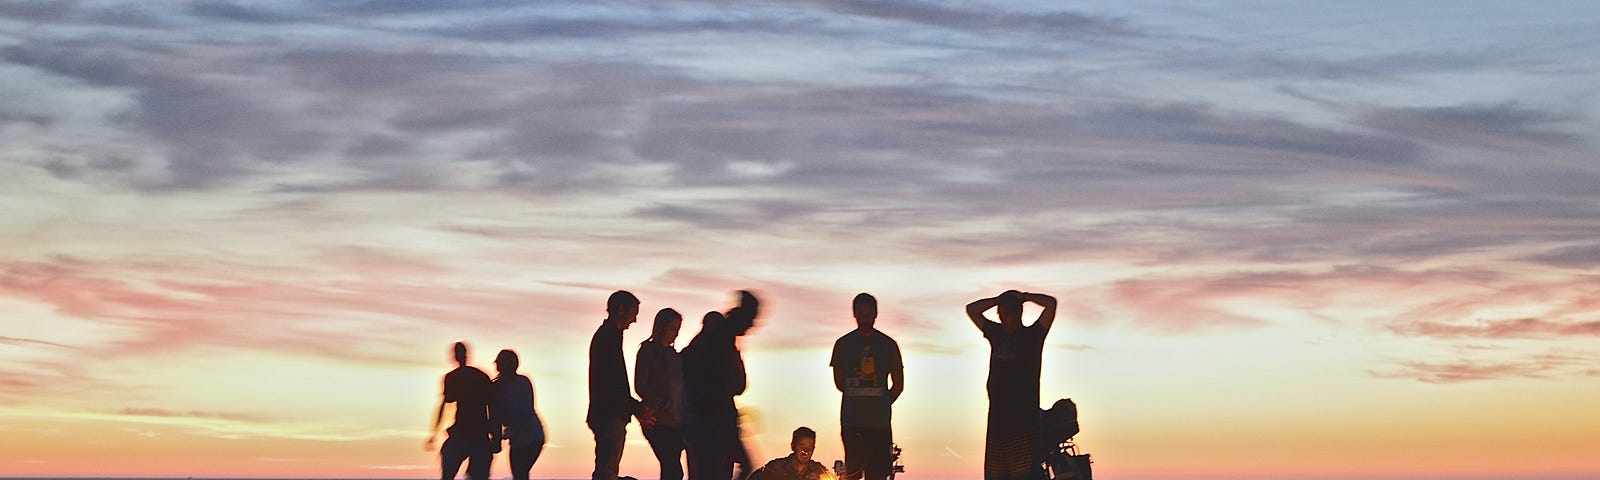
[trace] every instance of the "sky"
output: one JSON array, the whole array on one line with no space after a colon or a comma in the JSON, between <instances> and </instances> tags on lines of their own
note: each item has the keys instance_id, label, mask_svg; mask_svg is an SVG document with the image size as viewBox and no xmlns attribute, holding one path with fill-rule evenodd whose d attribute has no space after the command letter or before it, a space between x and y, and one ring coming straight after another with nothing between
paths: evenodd
<instances>
[{"instance_id":1,"label":"sky","mask_svg":"<svg viewBox=\"0 0 1600 480\"><path fill-rule=\"evenodd\" d=\"M1600 149L1600 2L954 2L895 0L610 1L158 2L0 1L0 476L426 478L437 474L437 455L423 448L453 341L471 344L471 362L492 374L495 351L519 351L551 440L532 473L541 478L587 477L594 443L584 424L586 347L612 290L636 292L645 314L671 306L693 319L751 288L766 301L758 326L741 344L751 376L741 404L757 459L785 455L789 431L804 424L819 431L818 459L843 458L827 355L833 341L851 329L850 298L866 291L880 299L879 327L902 346L907 387L893 418L908 478L976 478L982 468L987 345L963 313L964 304L1011 288L1056 295L1062 307L1045 347L1041 404L1070 396L1081 408L1079 443L1102 478L1595 478L1600 463ZM630 428L622 473L652 479L657 467L636 425ZM639 324L623 339L629 364L648 329Z\"/></svg>"}]
</instances>

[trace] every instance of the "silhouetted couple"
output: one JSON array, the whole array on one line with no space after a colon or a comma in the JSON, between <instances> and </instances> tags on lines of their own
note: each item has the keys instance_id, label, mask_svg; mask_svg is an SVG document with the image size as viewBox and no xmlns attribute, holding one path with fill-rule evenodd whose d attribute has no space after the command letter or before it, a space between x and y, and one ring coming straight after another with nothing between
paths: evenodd
<instances>
[{"instance_id":1,"label":"silhouetted couple","mask_svg":"<svg viewBox=\"0 0 1600 480\"><path fill-rule=\"evenodd\" d=\"M444 376L442 398L425 446L431 449L437 439L447 404L455 404L454 420L446 430L447 438L439 448L441 464L441 480L453 480L465 461L469 478L476 480L488 480L493 455L500 452L502 440L510 443L510 462L514 479L526 480L545 443L544 429L535 409L533 384L528 377L518 374L519 358L513 350L501 350L495 360L497 376L493 381L480 370L467 364L468 350L464 343L456 342L451 351L458 367Z\"/></svg>"},{"instance_id":2,"label":"silhouetted couple","mask_svg":"<svg viewBox=\"0 0 1600 480\"><path fill-rule=\"evenodd\" d=\"M746 378L743 361L735 340L749 331L758 313L759 301L749 291L740 291L737 305L724 312L708 312L701 330L680 353L674 349L683 316L670 308L658 310L650 337L641 344L636 359L635 385L642 400L636 399L628 392L628 379L621 346L623 331L637 319L640 300L628 291L615 291L607 301L607 316L591 341L589 380L590 401L587 422L594 433L596 448L594 480L611 480L617 478L628 422L637 417L660 464L660 479L673 480L684 478L679 456L687 452L690 479L731 479L735 462L749 467L748 455L740 438L733 398L745 391Z\"/></svg>"}]
</instances>

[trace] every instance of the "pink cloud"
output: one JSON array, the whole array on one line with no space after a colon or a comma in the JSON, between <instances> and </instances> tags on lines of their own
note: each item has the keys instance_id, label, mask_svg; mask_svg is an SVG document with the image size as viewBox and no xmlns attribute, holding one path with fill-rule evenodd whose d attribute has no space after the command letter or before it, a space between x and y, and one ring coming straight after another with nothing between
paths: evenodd
<instances>
[{"instance_id":1,"label":"pink cloud","mask_svg":"<svg viewBox=\"0 0 1600 480\"><path fill-rule=\"evenodd\" d=\"M1522 318L1496 321L1482 321L1466 325L1435 321L1419 321L1394 324L1391 328L1395 333L1402 335L1441 338L1547 338L1563 336L1600 336L1600 321L1583 322L1550 320L1533 318Z\"/></svg>"},{"instance_id":2,"label":"pink cloud","mask_svg":"<svg viewBox=\"0 0 1600 480\"><path fill-rule=\"evenodd\" d=\"M466 335L476 331L576 331L582 328L565 321L575 311L597 310L599 300L575 299L556 291L453 285L448 277L434 278L435 269L415 268L412 276L385 270L373 275L330 278L312 267L294 271L268 267L265 275L248 268L233 268L218 272L199 267L188 270L163 265L150 270L140 263L61 260L50 262L12 262L0 264L0 295L28 299L54 306L63 315L127 329L127 336L88 349L92 355L114 359L125 356L166 355L192 346L211 345L234 348L307 353L349 360L410 363L415 354L406 348L412 338L430 338L449 330Z\"/></svg>"}]
</instances>

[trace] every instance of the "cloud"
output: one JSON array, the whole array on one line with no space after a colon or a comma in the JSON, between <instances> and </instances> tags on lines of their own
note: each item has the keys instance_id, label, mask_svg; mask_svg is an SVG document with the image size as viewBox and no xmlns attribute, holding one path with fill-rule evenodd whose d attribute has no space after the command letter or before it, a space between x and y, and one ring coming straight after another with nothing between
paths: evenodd
<instances>
[{"instance_id":1,"label":"cloud","mask_svg":"<svg viewBox=\"0 0 1600 480\"><path fill-rule=\"evenodd\" d=\"M1539 363L1496 363L1484 364L1465 362L1453 363L1401 362L1398 370L1380 371L1373 371L1372 374L1380 378L1409 378L1428 383L1438 383L1442 384L1504 379L1509 378L1539 378L1553 367Z\"/></svg>"},{"instance_id":2,"label":"cloud","mask_svg":"<svg viewBox=\"0 0 1600 480\"><path fill-rule=\"evenodd\" d=\"M1226 279L1134 279L1118 281L1102 289L1109 305L1115 305L1115 310L1128 313L1127 326L1166 334L1187 335L1258 329L1269 324L1265 319L1235 311L1223 306L1229 297L1258 295L1260 290L1278 290L1288 288L1288 284L1263 281L1248 283Z\"/></svg>"},{"instance_id":3,"label":"cloud","mask_svg":"<svg viewBox=\"0 0 1600 480\"><path fill-rule=\"evenodd\" d=\"M27 346L31 346L35 345L62 348L72 348L67 345L59 343L29 338L23 338L4 336L0 336L0 345Z\"/></svg>"},{"instance_id":4,"label":"cloud","mask_svg":"<svg viewBox=\"0 0 1600 480\"><path fill-rule=\"evenodd\" d=\"M812 214L821 210L816 204L806 202L777 200L741 200L720 201L714 200L701 202L697 205L661 204L636 210L634 215L644 218L680 221L698 227L716 230L737 229L762 229L801 216Z\"/></svg>"},{"instance_id":5,"label":"cloud","mask_svg":"<svg viewBox=\"0 0 1600 480\"><path fill-rule=\"evenodd\" d=\"M1600 266L1600 244L1590 244L1588 245L1577 245L1565 247L1526 257L1523 258L1526 261L1563 268L1586 269L1592 269Z\"/></svg>"},{"instance_id":6,"label":"cloud","mask_svg":"<svg viewBox=\"0 0 1600 480\"><path fill-rule=\"evenodd\" d=\"M1591 359L1574 355L1555 353L1547 353L1502 360L1494 360L1470 358L1451 361L1398 361L1394 367L1369 371L1371 375L1380 378L1412 379L1426 383L1445 384L1512 379L1537 379L1556 380L1574 375L1573 367L1591 364Z\"/></svg>"},{"instance_id":7,"label":"cloud","mask_svg":"<svg viewBox=\"0 0 1600 480\"><path fill-rule=\"evenodd\" d=\"M56 21L67 17L77 6L78 2L69 0L59 1L35 1L7 2L0 5L0 17L17 19L36 22L43 21Z\"/></svg>"},{"instance_id":8,"label":"cloud","mask_svg":"<svg viewBox=\"0 0 1600 480\"><path fill-rule=\"evenodd\" d=\"M1489 338L1494 339L1517 338L1548 338L1568 336L1600 336L1600 320L1590 321L1556 321L1532 318L1492 321L1480 321L1475 324L1464 325L1442 322L1419 321L1395 324L1390 328L1399 335L1441 338Z\"/></svg>"},{"instance_id":9,"label":"cloud","mask_svg":"<svg viewBox=\"0 0 1600 480\"><path fill-rule=\"evenodd\" d=\"M297 15L287 14L252 5L243 4L231 1L210 0L197 2L189 6L188 13L203 19L217 19L235 22L263 24L272 24L303 21L307 18Z\"/></svg>"},{"instance_id":10,"label":"cloud","mask_svg":"<svg viewBox=\"0 0 1600 480\"><path fill-rule=\"evenodd\" d=\"M1029 12L1005 11L967 4L964 8L948 7L927 2L894 0L863 2L831 0L804 0L783 3L798 5L814 5L836 13L880 20L943 28L977 34L1009 34L1019 32L1040 33L1066 37L1094 38L1103 36L1126 37L1138 36L1142 33L1133 29L1125 19L1063 11Z\"/></svg>"},{"instance_id":11,"label":"cloud","mask_svg":"<svg viewBox=\"0 0 1600 480\"><path fill-rule=\"evenodd\" d=\"M291 161L325 146L327 133L308 127L285 105L202 75L213 67L184 54L154 45L129 44L101 45L79 42L59 43L27 43L0 49L0 60L28 66L101 87L128 89L135 104L127 111L110 113L105 120L156 138L166 150L164 179L144 187L156 189L192 189L210 187L255 171L254 161L269 163Z\"/></svg>"},{"instance_id":12,"label":"cloud","mask_svg":"<svg viewBox=\"0 0 1600 480\"><path fill-rule=\"evenodd\" d=\"M1467 145L1519 151L1556 146L1567 146L1581 144L1583 137L1571 131L1577 118L1523 107L1514 102L1491 105L1471 104L1440 107L1377 108L1363 117L1364 124L1407 138L1422 139L1456 145Z\"/></svg>"},{"instance_id":13,"label":"cloud","mask_svg":"<svg viewBox=\"0 0 1600 480\"><path fill-rule=\"evenodd\" d=\"M263 272L264 278L253 275L212 276L203 270L164 269L166 274L150 279L136 272L150 267L109 262L61 261L46 263L8 263L0 266L0 294L41 302L54 307L63 315L120 328L128 333L104 344L76 345L86 354L105 359L164 356L198 347L219 346L233 349L303 354L362 363L414 364L432 359L419 359L409 350L414 338L429 338L447 326L452 331L510 329L522 318L549 316L551 311L567 312L578 308L571 299L528 291L476 287L459 289L420 282L441 272L439 267L371 254L351 255L347 252L324 258L324 266L352 269L367 278L357 281L320 278L315 272ZM373 337L370 331L386 331L388 336ZM546 330L547 335L557 335L561 327Z\"/></svg>"},{"instance_id":14,"label":"cloud","mask_svg":"<svg viewBox=\"0 0 1600 480\"><path fill-rule=\"evenodd\" d=\"M182 419L186 418L216 420L223 420L231 422L256 423L268 422L268 419L259 415L243 413L225 412L187 411L180 412L157 408L140 408L128 407L117 412L121 415L136 417L148 417Z\"/></svg>"}]
</instances>

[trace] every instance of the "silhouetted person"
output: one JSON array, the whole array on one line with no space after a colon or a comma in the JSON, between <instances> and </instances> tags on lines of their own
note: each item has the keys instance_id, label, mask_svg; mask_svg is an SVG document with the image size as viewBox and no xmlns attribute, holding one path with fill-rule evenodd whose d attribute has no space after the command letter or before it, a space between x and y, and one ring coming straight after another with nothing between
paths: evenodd
<instances>
[{"instance_id":1,"label":"silhouetted person","mask_svg":"<svg viewBox=\"0 0 1600 480\"><path fill-rule=\"evenodd\" d=\"M903 392L904 385L903 366L900 349L893 339L874 328L878 311L876 299L871 294L861 293L854 298L852 306L857 328L839 338L834 345L830 362L836 387L842 394L840 420L846 467L846 479L886 480L892 469L891 405Z\"/></svg>"},{"instance_id":2,"label":"silhouetted person","mask_svg":"<svg viewBox=\"0 0 1600 480\"><path fill-rule=\"evenodd\" d=\"M640 344L635 363L635 389L644 405L654 411L655 421L653 428L645 428L644 433L660 465L659 479L664 480L682 480L684 475L681 458L685 450L685 444L680 411L684 403L683 369L680 354L674 347L682 324L682 316L675 310L668 308L659 310L654 319L651 337Z\"/></svg>"},{"instance_id":3,"label":"silhouetted person","mask_svg":"<svg viewBox=\"0 0 1600 480\"><path fill-rule=\"evenodd\" d=\"M623 453L627 426L631 416L638 415L642 424L648 427L653 422L647 409L642 408L641 403L632 396L622 349L623 331L636 321L639 308L639 299L629 292L619 290L610 295L607 302L607 317L597 329L592 339L589 352L589 402L586 422L595 437L595 467L592 474L592 480L615 480Z\"/></svg>"},{"instance_id":4,"label":"silhouetted person","mask_svg":"<svg viewBox=\"0 0 1600 480\"><path fill-rule=\"evenodd\" d=\"M727 480L732 478L735 458L747 455L739 438L738 413L733 398L745 391L746 375L742 358L736 344L737 337L744 335L753 325L760 303L749 291L741 291L739 304L725 313L707 312L701 330L682 351L685 386L685 405L681 411L687 445L689 479L694 480Z\"/></svg>"},{"instance_id":5,"label":"silhouetted person","mask_svg":"<svg viewBox=\"0 0 1600 480\"><path fill-rule=\"evenodd\" d=\"M968 317L981 331L990 344L991 352L987 384L989 401L984 469L985 479L1033 479L1042 476L1038 451L1040 420L1039 396L1043 344L1055 318L1057 300L1047 295L1009 290L995 297L977 300L966 306ZM1044 308L1033 325L1023 326L1021 318L1024 302L1033 302ZM983 313L992 308L996 309L999 323L988 320Z\"/></svg>"},{"instance_id":6,"label":"silhouetted person","mask_svg":"<svg viewBox=\"0 0 1600 480\"><path fill-rule=\"evenodd\" d=\"M455 403L455 413L453 422L446 430L447 438L439 449L441 462L441 480L453 480L464 461L468 463L467 474L473 480L488 480L493 454L498 451L498 436L489 419L489 403L492 389L489 377L477 368L467 365L468 349L464 343L458 342L453 345L453 357L458 367L444 375L442 398L426 446L431 449L437 437L444 416L445 404Z\"/></svg>"},{"instance_id":7,"label":"silhouetted person","mask_svg":"<svg viewBox=\"0 0 1600 480\"><path fill-rule=\"evenodd\" d=\"M527 376L518 374L519 358L513 350L501 350L494 362L498 373L494 381L490 412L495 427L502 429L502 437L509 442L509 459L513 480L529 480L530 471L541 453L545 443L545 430L536 410L533 384Z\"/></svg>"},{"instance_id":8,"label":"silhouetted person","mask_svg":"<svg viewBox=\"0 0 1600 480\"><path fill-rule=\"evenodd\" d=\"M801 426L793 432L790 446L792 454L772 460L756 471L750 476L750 480L818 480L832 476L826 467L812 459L816 442L816 433L812 429Z\"/></svg>"}]
</instances>

